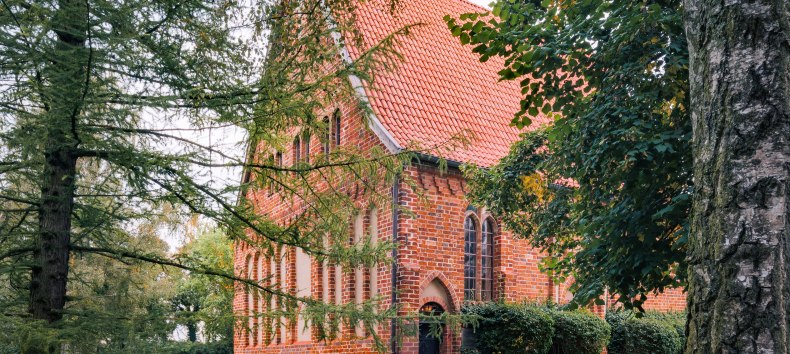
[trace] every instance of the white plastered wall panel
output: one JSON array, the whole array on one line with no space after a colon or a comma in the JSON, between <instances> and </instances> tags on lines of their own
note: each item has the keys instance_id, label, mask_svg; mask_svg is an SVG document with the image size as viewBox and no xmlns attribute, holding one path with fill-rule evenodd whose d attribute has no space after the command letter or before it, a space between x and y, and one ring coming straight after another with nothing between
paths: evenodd
<instances>
[{"instance_id":1,"label":"white plastered wall panel","mask_svg":"<svg viewBox=\"0 0 790 354\"><path fill-rule=\"evenodd\" d=\"M311 261L311 257L300 248L296 248L295 257L296 297L310 297L312 292L311 280L312 278ZM311 332L304 316L303 317L304 304L300 304L299 313L297 319L297 341L311 341Z\"/></svg>"}]
</instances>

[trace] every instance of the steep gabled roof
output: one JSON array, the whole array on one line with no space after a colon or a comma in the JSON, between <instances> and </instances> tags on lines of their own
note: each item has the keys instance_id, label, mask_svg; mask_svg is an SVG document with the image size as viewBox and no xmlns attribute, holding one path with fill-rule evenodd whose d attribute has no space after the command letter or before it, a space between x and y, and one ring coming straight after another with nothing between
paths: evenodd
<instances>
[{"instance_id":1,"label":"steep gabled roof","mask_svg":"<svg viewBox=\"0 0 790 354\"><path fill-rule=\"evenodd\" d=\"M445 14L456 17L462 13L481 12L486 10L464 0L401 0L394 15L389 12L389 0L370 0L361 4L358 10L357 24L364 38L362 48L351 45L347 49L352 59L393 32L405 26L418 23L423 24L413 28L411 35L401 38L397 50L404 56L396 71L378 75L373 87L365 87L364 92L370 102L374 114L385 130L385 135L401 148L417 143L423 147L437 146L458 135L472 135L469 145L458 147L454 150L433 153L450 160L486 166L492 165L508 153L510 145L518 139L519 130L509 125L514 113L518 111L521 95L517 81L498 82L497 72L504 67L502 58L492 58L482 64L470 46L464 46L451 34L443 20ZM541 117L533 120L533 127L547 123L548 119Z\"/></svg>"}]
</instances>

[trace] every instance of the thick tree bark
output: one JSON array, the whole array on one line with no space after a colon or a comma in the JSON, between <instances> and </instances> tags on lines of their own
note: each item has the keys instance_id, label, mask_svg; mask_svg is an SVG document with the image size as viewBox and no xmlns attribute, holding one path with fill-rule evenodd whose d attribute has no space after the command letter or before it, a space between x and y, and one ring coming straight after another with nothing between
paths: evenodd
<instances>
[{"instance_id":1,"label":"thick tree bark","mask_svg":"<svg viewBox=\"0 0 790 354\"><path fill-rule=\"evenodd\" d=\"M89 80L85 75L91 57L86 46L87 38L87 2L74 0L61 0L56 14L52 21L53 30L58 38L51 56L51 62L44 70L45 81L43 91L48 103L42 124L46 126L47 135L44 140L44 168L40 187L39 216L39 234L33 254L34 264L31 274L29 311L34 318L53 322L61 319L66 300L66 289L69 266L69 248L76 176L77 150L79 143L76 126L85 90Z\"/></svg>"},{"instance_id":2,"label":"thick tree bark","mask_svg":"<svg viewBox=\"0 0 790 354\"><path fill-rule=\"evenodd\" d=\"M787 353L790 348L790 326L787 319L790 306L790 200L787 195L790 188L790 46L790 2L783 0L685 0L685 23L690 49L691 116L694 130L694 183L696 190L693 211L689 256L688 335L685 353Z\"/></svg>"},{"instance_id":3,"label":"thick tree bark","mask_svg":"<svg viewBox=\"0 0 790 354\"><path fill-rule=\"evenodd\" d=\"M74 182L76 171L75 159L69 154L68 149L60 149L47 153L44 179L41 191L41 201L39 223L39 241L34 251L34 259L37 265L33 267L30 288L31 296L30 311L34 318L46 320L50 323L61 318L60 310L64 309L68 268L71 221L71 214L73 207Z\"/></svg>"}]
</instances>

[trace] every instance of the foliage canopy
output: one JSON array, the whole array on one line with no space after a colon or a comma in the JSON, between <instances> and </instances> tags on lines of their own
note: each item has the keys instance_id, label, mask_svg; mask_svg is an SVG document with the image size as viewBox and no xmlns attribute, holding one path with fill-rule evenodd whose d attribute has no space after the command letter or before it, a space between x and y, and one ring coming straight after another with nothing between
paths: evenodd
<instances>
[{"instance_id":1,"label":"foliage canopy","mask_svg":"<svg viewBox=\"0 0 790 354\"><path fill-rule=\"evenodd\" d=\"M120 318L114 310L89 311L83 304L88 299L77 296L79 270L73 263L84 257L103 258L124 264L140 262L155 265L166 275L172 268L228 279L248 289L285 299L283 311L291 314L304 305L314 325L323 325L327 311L347 320L364 317L356 306L332 306L289 294L212 264L137 245L147 225L159 217L185 218L198 215L215 223L234 241L249 243L270 255L279 246L302 248L308 255L351 267L385 260L390 246L384 241L374 247L348 248L342 241L325 250L322 235L343 235L357 206L342 187L346 176L355 176L362 186L359 191L375 200L378 185L391 181L409 157L376 150L364 154L352 148L338 149L323 158L287 166L259 156L260 149L284 151L296 125L319 137L328 128L315 114L338 101L353 99L355 92L347 80L351 75L370 83L374 72L388 69L398 57L391 48L395 35L407 33L408 27L391 35L352 62L338 59L333 37L343 32L342 41L359 40L353 25L356 0L256 1L247 4L233 1L167 0L136 1L4 0L0 7L0 278L3 282L0 312L17 320L19 334L33 328L50 328L54 334L33 351L57 351L64 346L76 351L80 336L78 323L108 331L114 327L102 325ZM292 222L282 225L254 212L244 193L261 188L275 188L284 198L298 201L305 207L295 211ZM389 310L365 315L372 322L390 315ZM310 187L319 181L336 188L318 191ZM249 141L249 156L228 152L245 150L242 140ZM246 175L240 187L237 178L241 169ZM105 342L98 335L95 346Z\"/></svg>"},{"instance_id":2,"label":"foliage canopy","mask_svg":"<svg viewBox=\"0 0 790 354\"><path fill-rule=\"evenodd\" d=\"M554 118L553 125L532 128L499 164L489 169L470 167L466 170L472 188L471 199L487 207L503 219L507 227L549 253L541 266L561 281L573 277L576 304L584 304L603 295L607 288L625 305L640 307L647 293L681 285L685 282L685 253L692 186L689 143L691 135L688 111L688 52L681 20L681 2L676 0L639 1L569 0L518 1L495 2L491 12L464 14L457 19L445 17L450 30L485 61L494 56L504 57L505 67L499 72L501 80L521 80L523 99L512 123L523 128L531 125L531 118L543 114Z\"/></svg>"}]
</instances>

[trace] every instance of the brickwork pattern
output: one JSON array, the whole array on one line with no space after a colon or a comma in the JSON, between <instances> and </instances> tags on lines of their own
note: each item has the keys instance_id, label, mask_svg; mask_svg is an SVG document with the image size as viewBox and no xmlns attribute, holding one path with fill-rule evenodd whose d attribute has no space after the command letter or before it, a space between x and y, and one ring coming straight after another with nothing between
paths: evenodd
<instances>
[{"instance_id":1,"label":"brickwork pattern","mask_svg":"<svg viewBox=\"0 0 790 354\"><path fill-rule=\"evenodd\" d=\"M410 213L400 213L397 234L397 295L401 316L413 316L424 303L436 302L450 312L457 312L464 300L464 219L473 217L477 225L490 216L485 209L473 208L465 198L467 186L458 168L442 171L435 165L417 163L405 169L397 202ZM382 91L370 91L374 108L388 128L397 127L397 140L405 146L411 145L404 139L416 129L429 145L467 128L483 129L482 134L492 133L487 140L475 143L470 151L462 149L445 156L460 160L464 157L485 165L493 163L506 152L508 143L517 138L518 132L507 125L513 113L508 104L518 104L519 93L511 97L512 90L499 84L493 90L497 100L506 96L505 104L488 102L491 98L458 91L452 103L436 96L435 85L418 81L427 69L420 67L406 73L424 72L416 77L409 76L403 81L394 74L382 75ZM354 328L344 326L336 339L326 342L317 342L318 332L311 328L311 341L299 341L297 321L266 321L255 318L249 322L247 309L251 298L259 312L280 305L265 294L250 297L245 287L237 283L233 311L240 317L234 339L234 352L244 354L267 353L373 353L371 338L359 338ZM563 303L570 299L566 284L555 284L537 268L543 254L509 232L500 229L494 219L493 298L509 301L554 301ZM293 248L276 248L275 254L268 254L241 241L235 245L235 273L243 277L248 274L248 258L257 264L252 274L263 283L278 285L292 294L296 292L296 254ZM333 302L338 296L343 303L355 302L355 271L313 261L311 265L311 296ZM355 102L339 102L317 116L331 116L337 110L341 118L340 141L364 151L385 146L368 127L368 118ZM256 212L286 225L304 206L284 200L277 193L252 189L244 196L252 202ZM364 269L363 298L371 298L371 271L376 272L377 292L387 306L393 292L391 264L382 264L373 269ZM376 228L379 239L390 239L393 234L393 209L390 201L376 206L375 225L371 225L371 216L367 212L362 223L365 230ZM679 290L671 290L645 304L648 310L683 310L686 296ZM417 30L429 37L446 36L439 45L456 47L456 39L449 37L440 16ZM487 112L476 112L469 122L458 118L470 110L465 109L457 116L447 116L463 102L474 95L473 107L487 107ZM451 354L460 352L461 334L446 331L441 352ZM462 0L442 0L431 4L431 13L439 11L440 3L452 3L452 13L477 11ZM405 354L418 353L417 337L404 338L399 352ZM388 26L400 23L382 21L371 12L361 17L361 24L368 27L385 22ZM320 139L314 135L310 141L312 159L322 154ZM382 323L376 331L385 343L390 339L390 323ZM491 93L480 88L491 83L464 83L464 88L477 93ZM426 295L427 289L438 282L444 296ZM283 166L293 165L293 151L284 151ZM476 56L461 47L465 61L478 64ZM454 127L442 121L430 121L436 117L464 123L464 127ZM412 65L421 66L419 53L408 52ZM414 86L426 92L416 100L409 91ZM267 156L273 152L260 145L257 156ZM379 28L368 41L390 33ZM370 201L358 200L359 208L368 210ZM409 12L420 13L415 4L407 1ZM482 253L479 229L476 256ZM597 306L592 309L601 316L605 309ZM476 273L478 278L482 272L478 257ZM435 129L448 127L454 129L437 133ZM389 196L390 186L378 192ZM353 239L353 228L349 227L349 240ZM373 1L371 7L381 6L380 1ZM313 187L318 190L328 187L320 184ZM420 43L431 40L417 36ZM475 73L487 69L475 66ZM462 71L452 67L453 74ZM282 285L280 274L285 275ZM301 133L295 129L293 135Z\"/></svg>"},{"instance_id":2,"label":"brickwork pattern","mask_svg":"<svg viewBox=\"0 0 790 354\"><path fill-rule=\"evenodd\" d=\"M471 215L479 222L489 216L485 210L472 208L465 199L466 184L458 169L440 171L436 166L418 164L406 168L403 178L412 180L415 189L408 188L409 183L402 183L399 198L402 207L411 211L411 216L404 214L400 217L398 235L398 300L401 307L401 315L414 315L421 306L428 302L437 302L451 312L457 311L464 300L463 266L464 218ZM567 301L566 284L553 284L547 276L539 271L537 265L543 255L528 245L527 241L513 238L509 232L500 230L495 222L494 297L512 301ZM317 333L312 333L313 342L298 342L296 323L288 323L284 332L261 322L254 325L265 333L263 340L256 340L257 334L251 337L242 327L236 332L235 343L236 353L373 353L372 340L358 339L353 328L344 328L338 339L328 342L316 342ZM361 112L348 107L340 107L342 120L342 141L362 147L381 145L374 134L367 130ZM264 191L253 191L247 196L253 199L258 211L272 216L280 222L286 222L293 213L293 205L279 201L277 196ZM281 267L286 267L288 291L294 292L296 279L293 270L294 249L286 249L283 262L266 260L260 278L281 272ZM329 272L329 300L335 299L335 269L312 261L312 297L323 298L323 272ZM683 310L686 296L679 290L670 290L666 294L648 301L645 308L660 310ZM390 205L378 205L377 228L380 239L392 236L392 209ZM377 268L378 294L388 301L391 295L391 266L381 264ZM246 258L266 257L247 245L239 243L236 249L236 269L238 274L244 274ZM354 290L353 271L343 270L342 281L343 287L342 296L343 302L354 302ZM436 279L443 285L447 292L447 299L421 296L425 286ZM448 332L443 343L443 353L460 353L460 334ZM238 286L233 309L239 314L245 313L248 297L244 289ZM414 336L405 339L399 351L404 354L417 353L419 344ZM384 342L389 339L390 325L382 323L378 331ZM366 214L364 224L367 230L370 226L370 217ZM370 297L370 287L365 288L365 297ZM365 278L370 280L370 270L365 270ZM596 312L602 314L603 308L595 308ZM291 155L286 153L286 164ZM479 241L477 255L481 252ZM319 146L316 138L313 146ZM271 274L271 265L276 266Z\"/></svg>"}]
</instances>

